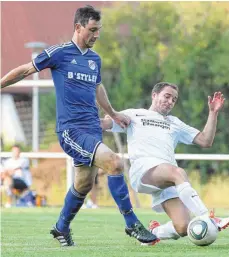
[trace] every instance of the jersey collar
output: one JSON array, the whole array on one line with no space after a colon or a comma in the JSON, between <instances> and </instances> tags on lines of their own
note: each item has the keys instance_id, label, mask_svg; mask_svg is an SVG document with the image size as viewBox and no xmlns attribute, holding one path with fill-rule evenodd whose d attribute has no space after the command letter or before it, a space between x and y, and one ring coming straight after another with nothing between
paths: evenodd
<instances>
[{"instance_id":1,"label":"jersey collar","mask_svg":"<svg viewBox=\"0 0 229 257\"><path fill-rule=\"evenodd\" d=\"M90 49L88 49L83 52L79 46L72 40L71 41L76 47L82 55L85 55L88 51Z\"/></svg>"}]
</instances>

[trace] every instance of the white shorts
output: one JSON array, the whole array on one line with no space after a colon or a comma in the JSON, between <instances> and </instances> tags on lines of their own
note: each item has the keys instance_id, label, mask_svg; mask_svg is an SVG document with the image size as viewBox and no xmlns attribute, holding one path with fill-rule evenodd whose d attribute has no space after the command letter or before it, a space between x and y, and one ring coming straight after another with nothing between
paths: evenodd
<instances>
[{"instance_id":1,"label":"white shorts","mask_svg":"<svg viewBox=\"0 0 229 257\"><path fill-rule=\"evenodd\" d=\"M132 187L136 192L140 193L151 194L152 196L152 209L157 212L164 212L164 210L161 204L167 200L170 199L177 198L179 197L176 189L175 186L169 187L165 189L161 189L155 186L150 185L146 184L143 184L141 180L143 176L148 170L161 164L163 164L167 163L176 166L178 165L162 159L154 158L150 157L150 158L146 157L148 158L141 158L133 162L131 165L130 172L129 170L130 183Z\"/></svg>"}]
</instances>

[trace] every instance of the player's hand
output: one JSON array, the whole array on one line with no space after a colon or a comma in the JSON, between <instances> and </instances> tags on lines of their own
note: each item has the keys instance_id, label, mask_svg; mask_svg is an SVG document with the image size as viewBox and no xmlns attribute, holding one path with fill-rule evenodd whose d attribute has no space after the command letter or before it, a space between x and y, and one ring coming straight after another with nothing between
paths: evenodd
<instances>
[{"instance_id":1,"label":"player's hand","mask_svg":"<svg viewBox=\"0 0 229 257\"><path fill-rule=\"evenodd\" d=\"M100 125L103 131L105 131L112 128L112 124L113 125L111 117L108 115L104 116L106 117L100 119Z\"/></svg>"},{"instance_id":2,"label":"player's hand","mask_svg":"<svg viewBox=\"0 0 229 257\"><path fill-rule=\"evenodd\" d=\"M209 111L212 112L217 112L222 109L222 108L224 104L225 98L224 98L222 93L220 92L215 92L213 97L209 96L208 97L208 101Z\"/></svg>"},{"instance_id":3,"label":"player's hand","mask_svg":"<svg viewBox=\"0 0 229 257\"><path fill-rule=\"evenodd\" d=\"M128 117L128 116L124 114L119 112L115 112L115 113L112 117L112 118L115 122L116 123L121 127L124 128L128 127L131 121L130 117Z\"/></svg>"}]
</instances>

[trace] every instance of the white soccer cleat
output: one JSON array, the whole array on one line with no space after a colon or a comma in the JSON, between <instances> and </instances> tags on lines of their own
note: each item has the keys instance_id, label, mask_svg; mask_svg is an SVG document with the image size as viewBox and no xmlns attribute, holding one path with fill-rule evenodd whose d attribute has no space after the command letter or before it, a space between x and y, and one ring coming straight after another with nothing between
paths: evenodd
<instances>
[{"instance_id":1,"label":"white soccer cleat","mask_svg":"<svg viewBox=\"0 0 229 257\"><path fill-rule=\"evenodd\" d=\"M229 217L225 218L223 218L215 217L214 211L211 211L210 213L210 217L214 222L218 228L219 231L223 230L221 229L226 229L229 225Z\"/></svg>"}]
</instances>

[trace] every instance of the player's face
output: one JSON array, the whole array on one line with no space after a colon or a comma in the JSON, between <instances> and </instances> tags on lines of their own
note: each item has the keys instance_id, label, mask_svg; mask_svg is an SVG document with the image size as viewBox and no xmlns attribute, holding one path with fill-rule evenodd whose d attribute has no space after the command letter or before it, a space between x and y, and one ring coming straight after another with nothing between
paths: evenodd
<instances>
[{"instance_id":1,"label":"player's face","mask_svg":"<svg viewBox=\"0 0 229 257\"><path fill-rule=\"evenodd\" d=\"M12 154L13 158L18 158L20 155L20 149L17 147L13 147L12 150Z\"/></svg>"},{"instance_id":2,"label":"player's face","mask_svg":"<svg viewBox=\"0 0 229 257\"><path fill-rule=\"evenodd\" d=\"M92 48L96 41L99 37L100 33L100 30L102 26L100 21L91 20L91 18L86 26L81 26L80 32L80 36L82 40L82 42L86 48Z\"/></svg>"},{"instance_id":3,"label":"player's face","mask_svg":"<svg viewBox=\"0 0 229 257\"><path fill-rule=\"evenodd\" d=\"M163 115L167 115L173 108L178 98L178 93L176 90L169 86L167 86L159 93L153 93L152 97L153 101L154 110L158 112Z\"/></svg>"}]
</instances>

